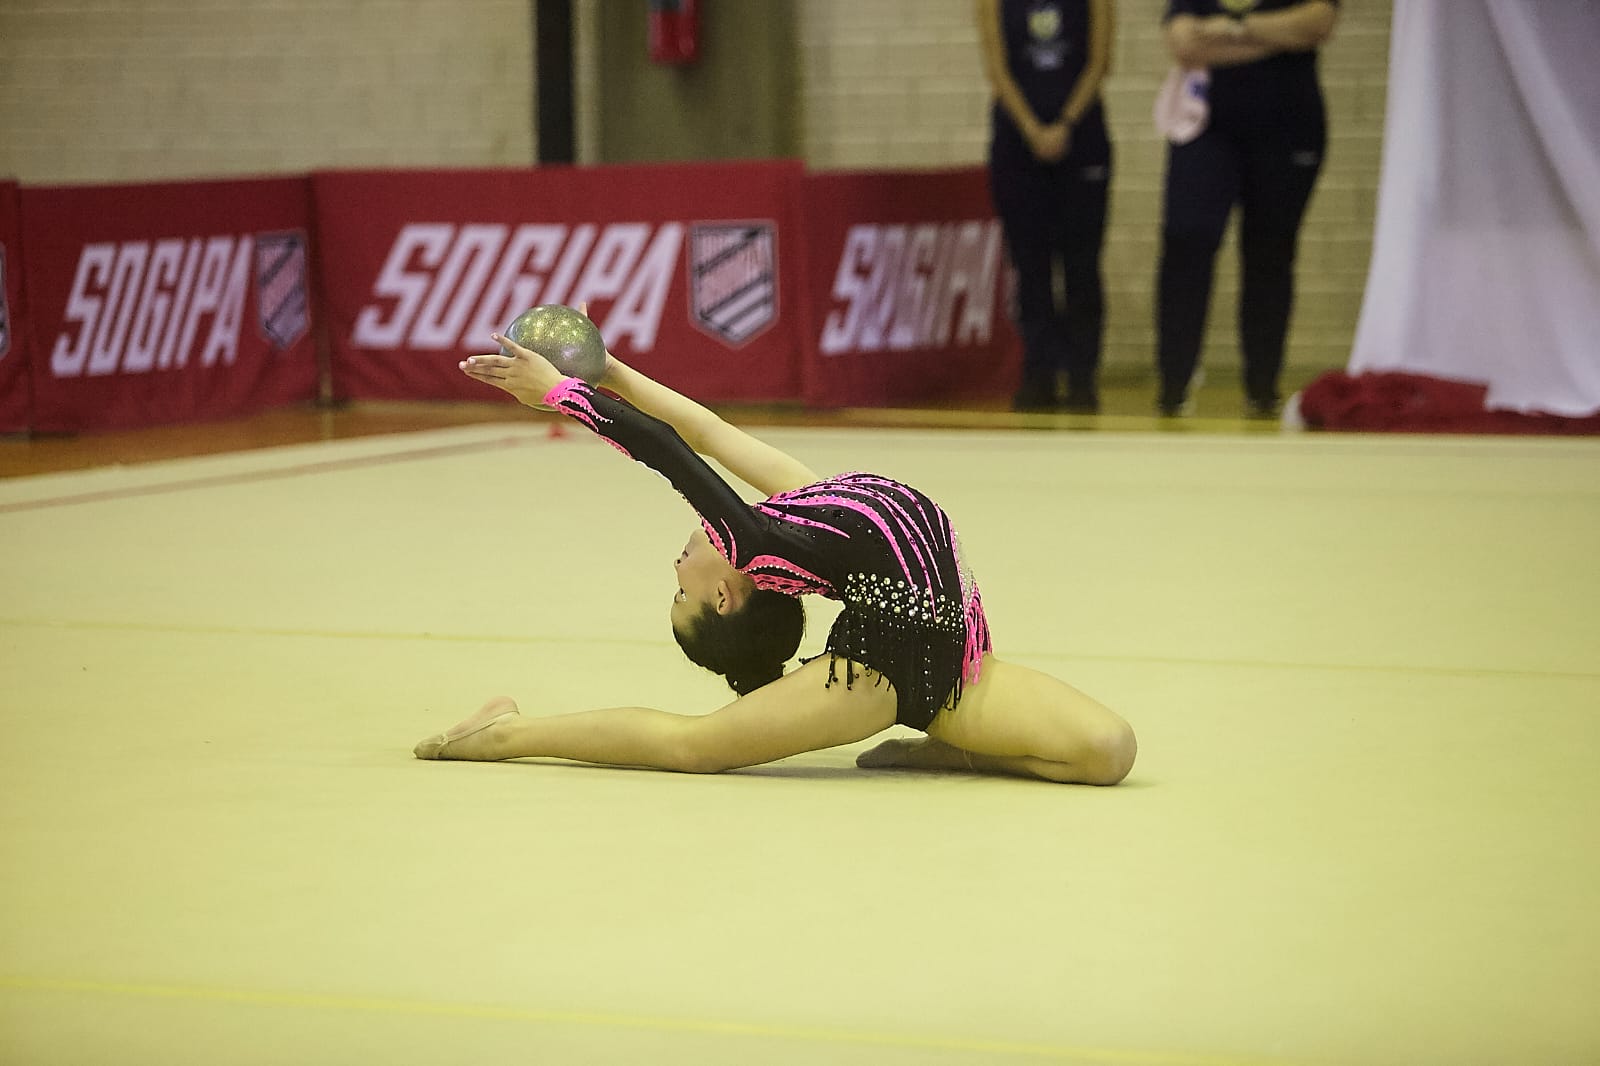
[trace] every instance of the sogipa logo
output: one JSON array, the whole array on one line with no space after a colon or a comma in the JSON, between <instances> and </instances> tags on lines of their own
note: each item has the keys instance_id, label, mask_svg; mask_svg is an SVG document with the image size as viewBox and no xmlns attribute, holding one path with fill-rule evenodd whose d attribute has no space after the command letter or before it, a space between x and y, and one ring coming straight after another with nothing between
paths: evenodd
<instances>
[{"instance_id":1,"label":"sogipa logo","mask_svg":"<svg viewBox=\"0 0 1600 1066\"><path fill-rule=\"evenodd\" d=\"M249 234L90 243L82 247L60 330L51 353L50 364L54 377L101 376L116 373L143 373L187 366L198 342L198 364L207 367L236 362L251 279L257 279L257 321L268 322L259 301L267 292L260 264L255 261L257 238ZM285 347L304 333L305 256L275 253L272 293L281 303L271 318L275 332L264 335L278 347ZM303 249L303 234L261 235L276 251L288 246ZM300 293L297 311L293 294Z\"/></svg>"},{"instance_id":2,"label":"sogipa logo","mask_svg":"<svg viewBox=\"0 0 1600 1066\"><path fill-rule=\"evenodd\" d=\"M826 316L819 343L821 352L827 355L874 351L981 345L990 342L1001 253L1001 232L997 220L970 220L959 222L902 225L858 224L848 230L831 293L837 306Z\"/></svg>"},{"instance_id":3,"label":"sogipa logo","mask_svg":"<svg viewBox=\"0 0 1600 1066\"><path fill-rule=\"evenodd\" d=\"M401 229L373 286L370 302L357 313L350 338L356 346L373 349L460 350L483 345L489 333L502 329L520 312L538 304L610 304L598 325L610 346L627 342L639 351L653 346L686 231L682 223L623 222L603 225L411 223Z\"/></svg>"}]
</instances>

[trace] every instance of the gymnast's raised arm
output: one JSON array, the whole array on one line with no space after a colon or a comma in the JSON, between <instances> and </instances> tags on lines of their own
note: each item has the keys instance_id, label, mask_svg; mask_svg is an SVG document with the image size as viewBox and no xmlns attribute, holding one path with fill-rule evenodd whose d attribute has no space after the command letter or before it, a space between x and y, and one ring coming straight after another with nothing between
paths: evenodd
<instances>
[{"instance_id":1,"label":"gymnast's raised arm","mask_svg":"<svg viewBox=\"0 0 1600 1066\"><path fill-rule=\"evenodd\" d=\"M606 374L600 384L647 413L671 425L695 452L714 459L741 480L768 497L816 482L818 476L798 460L732 425L698 403L653 380L609 355Z\"/></svg>"},{"instance_id":2,"label":"gymnast's raised arm","mask_svg":"<svg viewBox=\"0 0 1600 1066\"><path fill-rule=\"evenodd\" d=\"M818 477L799 460L731 425L705 407L640 373L608 353L606 374L600 383L642 412L670 426L694 452L716 460L731 473L767 497L814 483ZM544 398L563 381L561 373L546 360L495 333L491 338L510 354L473 356L459 365L468 376L506 391L528 406L545 409Z\"/></svg>"},{"instance_id":3,"label":"gymnast's raised arm","mask_svg":"<svg viewBox=\"0 0 1600 1066\"><path fill-rule=\"evenodd\" d=\"M562 412L669 480L699 516L717 548L738 566L748 558L772 550L773 522L756 512L702 456L702 451L768 495L812 483L810 472L782 452L739 431L699 405L633 371L612 369L606 374L656 410L675 418L677 425L645 409L609 395L577 378L566 378L545 359L495 334L493 338L504 346L500 354L473 356L459 364L466 376L509 392L525 405ZM679 426L694 434L701 448L692 447Z\"/></svg>"}]
</instances>

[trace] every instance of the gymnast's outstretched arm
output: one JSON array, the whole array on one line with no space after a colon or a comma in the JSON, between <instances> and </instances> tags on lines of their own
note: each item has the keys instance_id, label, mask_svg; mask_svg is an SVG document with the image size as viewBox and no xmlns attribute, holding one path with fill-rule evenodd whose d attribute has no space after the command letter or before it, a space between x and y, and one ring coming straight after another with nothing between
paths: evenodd
<instances>
[{"instance_id":1,"label":"gymnast's outstretched arm","mask_svg":"<svg viewBox=\"0 0 1600 1066\"><path fill-rule=\"evenodd\" d=\"M623 453L661 474L676 488L700 518L715 547L736 566L775 549L773 538L785 535L772 519L755 511L669 423L576 378L566 378L542 358L495 335L511 354L475 355L459 364L468 376L506 391L528 406L561 411L611 443ZM735 462L773 472L770 460L788 460L783 454L729 428ZM661 392L683 402L680 406L699 407L662 388Z\"/></svg>"},{"instance_id":2,"label":"gymnast's outstretched arm","mask_svg":"<svg viewBox=\"0 0 1600 1066\"><path fill-rule=\"evenodd\" d=\"M715 459L730 472L767 497L816 482L817 476L797 459L727 423L710 410L622 363L608 353L606 374L599 385L617 394L638 410L671 427L695 453ZM509 393L527 406L545 409L544 398L562 382L562 376L550 363L498 334L491 335L504 354L473 356L459 365L468 376Z\"/></svg>"},{"instance_id":3,"label":"gymnast's outstretched arm","mask_svg":"<svg viewBox=\"0 0 1600 1066\"><path fill-rule=\"evenodd\" d=\"M610 356L606 374L600 384L644 412L671 425L696 453L713 458L734 475L767 497L816 482L817 475L798 460L726 422L713 412Z\"/></svg>"}]
</instances>

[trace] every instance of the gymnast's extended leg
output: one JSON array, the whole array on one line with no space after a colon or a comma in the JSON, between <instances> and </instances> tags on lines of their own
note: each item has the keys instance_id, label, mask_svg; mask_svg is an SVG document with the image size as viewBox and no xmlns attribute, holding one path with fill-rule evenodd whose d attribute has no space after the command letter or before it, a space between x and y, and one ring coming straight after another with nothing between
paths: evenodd
<instances>
[{"instance_id":1,"label":"gymnast's extended leg","mask_svg":"<svg viewBox=\"0 0 1600 1066\"><path fill-rule=\"evenodd\" d=\"M419 758L494 761L531 757L551 757L601 764L708 773L765 763L804 752L860 741L894 724L895 707L892 690L885 684L826 685L829 663L820 658L708 715L681 715L643 707L612 708L553 716L523 717L509 699L495 700L450 731L420 742L414 751ZM856 675L876 676L858 666Z\"/></svg>"},{"instance_id":2,"label":"gymnast's extended leg","mask_svg":"<svg viewBox=\"0 0 1600 1066\"><path fill-rule=\"evenodd\" d=\"M1040 672L985 656L979 681L966 687L958 706L941 710L929 726L927 738L891 739L862 754L857 761L863 767L896 767L1000 773L1068 783L1114 785L1127 776L1137 755L1137 741L1131 728L1120 716L1066 683Z\"/></svg>"}]
</instances>

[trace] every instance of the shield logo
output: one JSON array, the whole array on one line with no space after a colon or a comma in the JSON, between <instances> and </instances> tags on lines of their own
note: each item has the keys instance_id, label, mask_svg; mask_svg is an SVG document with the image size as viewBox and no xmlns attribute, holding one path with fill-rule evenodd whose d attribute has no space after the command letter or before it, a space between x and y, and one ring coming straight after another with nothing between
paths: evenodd
<instances>
[{"instance_id":1,"label":"shield logo","mask_svg":"<svg viewBox=\"0 0 1600 1066\"><path fill-rule=\"evenodd\" d=\"M691 319L695 327L733 347L739 347L771 326L776 319L778 310L776 227L772 221L699 223L691 227L689 247Z\"/></svg>"},{"instance_id":2,"label":"shield logo","mask_svg":"<svg viewBox=\"0 0 1600 1066\"><path fill-rule=\"evenodd\" d=\"M257 234L255 240L255 265L258 320L262 336L278 350L287 349L305 334L309 325L306 238L302 231Z\"/></svg>"},{"instance_id":3,"label":"shield logo","mask_svg":"<svg viewBox=\"0 0 1600 1066\"><path fill-rule=\"evenodd\" d=\"M10 329L9 304L7 296L5 246L0 244L0 359L4 358L9 352L11 336Z\"/></svg>"}]
</instances>

